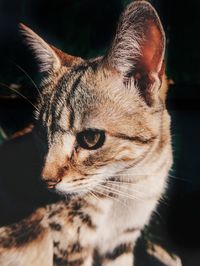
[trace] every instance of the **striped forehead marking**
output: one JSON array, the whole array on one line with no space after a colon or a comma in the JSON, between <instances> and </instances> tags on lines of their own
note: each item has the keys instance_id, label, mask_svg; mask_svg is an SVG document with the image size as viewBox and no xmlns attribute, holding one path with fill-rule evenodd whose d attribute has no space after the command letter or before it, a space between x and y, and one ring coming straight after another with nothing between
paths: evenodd
<instances>
[{"instance_id":1,"label":"striped forehead marking","mask_svg":"<svg viewBox=\"0 0 200 266\"><path fill-rule=\"evenodd\" d=\"M71 99L75 96L75 92L79 85L81 81L81 79L85 73L92 65L91 63L85 63L80 65L79 65L74 68L69 72L64 74L60 79L57 84L53 92L47 107L47 120L51 121L50 125L48 127L48 137L50 142L54 141L53 140L53 137L56 131L61 130L58 125L58 121L60 120L64 106L67 106L70 112L69 125L69 130L73 128L74 121L75 115L71 102Z\"/></svg>"}]
</instances>

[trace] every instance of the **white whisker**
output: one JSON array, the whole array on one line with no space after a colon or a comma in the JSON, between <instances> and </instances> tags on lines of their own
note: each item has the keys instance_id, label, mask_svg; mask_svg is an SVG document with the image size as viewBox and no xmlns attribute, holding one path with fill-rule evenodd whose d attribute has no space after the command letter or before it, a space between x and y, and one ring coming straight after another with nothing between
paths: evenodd
<instances>
[{"instance_id":1,"label":"white whisker","mask_svg":"<svg viewBox=\"0 0 200 266\"><path fill-rule=\"evenodd\" d=\"M92 195L95 199L100 200L97 196L93 191L88 192Z\"/></svg>"},{"instance_id":2,"label":"white whisker","mask_svg":"<svg viewBox=\"0 0 200 266\"><path fill-rule=\"evenodd\" d=\"M42 97L42 95L38 87L31 77L30 76L23 68L13 61L12 62L18 69L22 71L25 75L31 82L36 89L42 101L43 103L44 101Z\"/></svg>"},{"instance_id":3,"label":"white whisker","mask_svg":"<svg viewBox=\"0 0 200 266\"><path fill-rule=\"evenodd\" d=\"M125 197L129 199L136 200L143 200L138 198L139 197L134 197L134 196L128 193L123 192L114 188L110 187L100 184L98 185L100 186L104 189L105 189L110 192L119 196L121 196Z\"/></svg>"},{"instance_id":4,"label":"white whisker","mask_svg":"<svg viewBox=\"0 0 200 266\"><path fill-rule=\"evenodd\" d=\"M117 198L111 196L99 190L98 190L97 186L96 188L91 191L98 193L96 194L100 194L115 201L120 203L126 206L127 207L129 206L124 202Z\"/></svg>"},{"instance_id":5,"label":"white whisker","mask_svg":"<svg viewBox=\"0 0 200 266\"><path fill-rule=\"evenodd\" d=\"M117 183L110 181L106 181L106 185L108 182L108 184L119 188L120 189L124 189L130 191L130 192L139 193L141 194L142 192L142 195L146 195L141 191L139 191L132 187L130 187L126 186L131 184L132 183L123 184L123 182L119 183L117 181Z\"/></svg>"},{"instance_id":6,"label":"white whisker","mask_svg":"<svg viewBox=\"0 0 200 266\"><path fill-rule=\"evenodd\" d=\"M170 174L169 175L168 174L169 178L181 181L185 182L192 183L191 180L189 180L182 178L177 177Z\"/></svg>"},{"instance_id":7,"label":"white whisker","mask_svg":"<svg viewBox=\"0 0 200 266\"><path fill-rule=\"evenodd\" d=\"M0 86L2 86L9 89L10 90L14 92L23 98L31 104L34 108L35 109L39 112L39 109L25 96L18 91L13 88L12 88L5 84L1 82L0 81Z\"/></svg>"}]
</instances>

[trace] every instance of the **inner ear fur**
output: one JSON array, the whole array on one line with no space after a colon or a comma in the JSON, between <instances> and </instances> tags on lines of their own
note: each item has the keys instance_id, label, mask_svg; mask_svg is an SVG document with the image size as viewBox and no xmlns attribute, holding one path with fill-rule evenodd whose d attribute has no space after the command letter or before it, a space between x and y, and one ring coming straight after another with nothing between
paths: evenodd
<instances>
[{"instance_id":1,"label":"inner ear fur","mask_svg":"<svg viewBox=\"0 0 200 266\"><path fill-rule=\"evenodd\" d=\"M118 71L125 79L133 77L137 83L141 93L145 97L150 105L153 91L152 88L159 87L161 83L164 72L165 36L163 28L157 13L150 3L143 1L136 1L127 6L120 18L115 37L104 59L105 65Z\"/></svg>"}]
</instances>

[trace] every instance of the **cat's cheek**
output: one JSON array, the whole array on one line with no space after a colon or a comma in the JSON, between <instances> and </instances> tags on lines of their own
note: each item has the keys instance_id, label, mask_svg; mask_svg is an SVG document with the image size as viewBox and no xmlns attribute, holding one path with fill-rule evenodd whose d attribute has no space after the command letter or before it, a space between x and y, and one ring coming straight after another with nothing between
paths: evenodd
<instances>
[{"instance_id":1,"label":"cat's cheek","mask_svg":"<svg viewBox=\"0 0 200 266\"><path fill-rule=\"evenodd\" d=\"M82 162L87 159L87 158L91 152L92 151L85 150L87 149L79 148L77 152L75 158L76 156L76 160L79 162Z\"/></svg>"},{"instance_id":2,"label":"cat's cheek","mask_svg":"<svg viewBox=\"0 0 200 266\"><path fill-rule=\"evenodd\" d=\"M149 150L149 146L145 145L130 144L129 147L123 149L117 154L115 158L116 160L128 162L129 161L139 160L139 158L143 157L144 154Z\"/></svg>"}]
</instances>

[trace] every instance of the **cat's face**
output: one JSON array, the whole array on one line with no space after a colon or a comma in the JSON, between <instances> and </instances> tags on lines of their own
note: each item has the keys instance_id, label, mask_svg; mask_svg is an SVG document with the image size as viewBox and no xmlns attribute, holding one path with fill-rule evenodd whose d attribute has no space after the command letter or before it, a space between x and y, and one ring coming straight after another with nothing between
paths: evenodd
<instances>
[{"instance_id":1,"label":"cat's face","mask_svg":"<svg viewBox=\"0 0 200 266\"><path fill-rule=\"evenodd\" d=\"M164 34L160 22L154 9L147 3L143 1L128 6L120 20L116 36L106 56L92 60L87 61L64 54L60 51L44 42L40 37L24 26L22 26L29 41L40 59L42 70L48 73L43 85L41 97L38 104L39 112L37 116L38 122L45 133L43 140L48 147L42 174L43 179L47 182L48 186L64 193L86 193L95 189L109 179L120 176L129 169L133 169L137 165L142 162L155 144L159 142L160 132L162 125L164 105L159 92L163 77L163 61L165 42Z\"/></svg>"}]
</instances>

